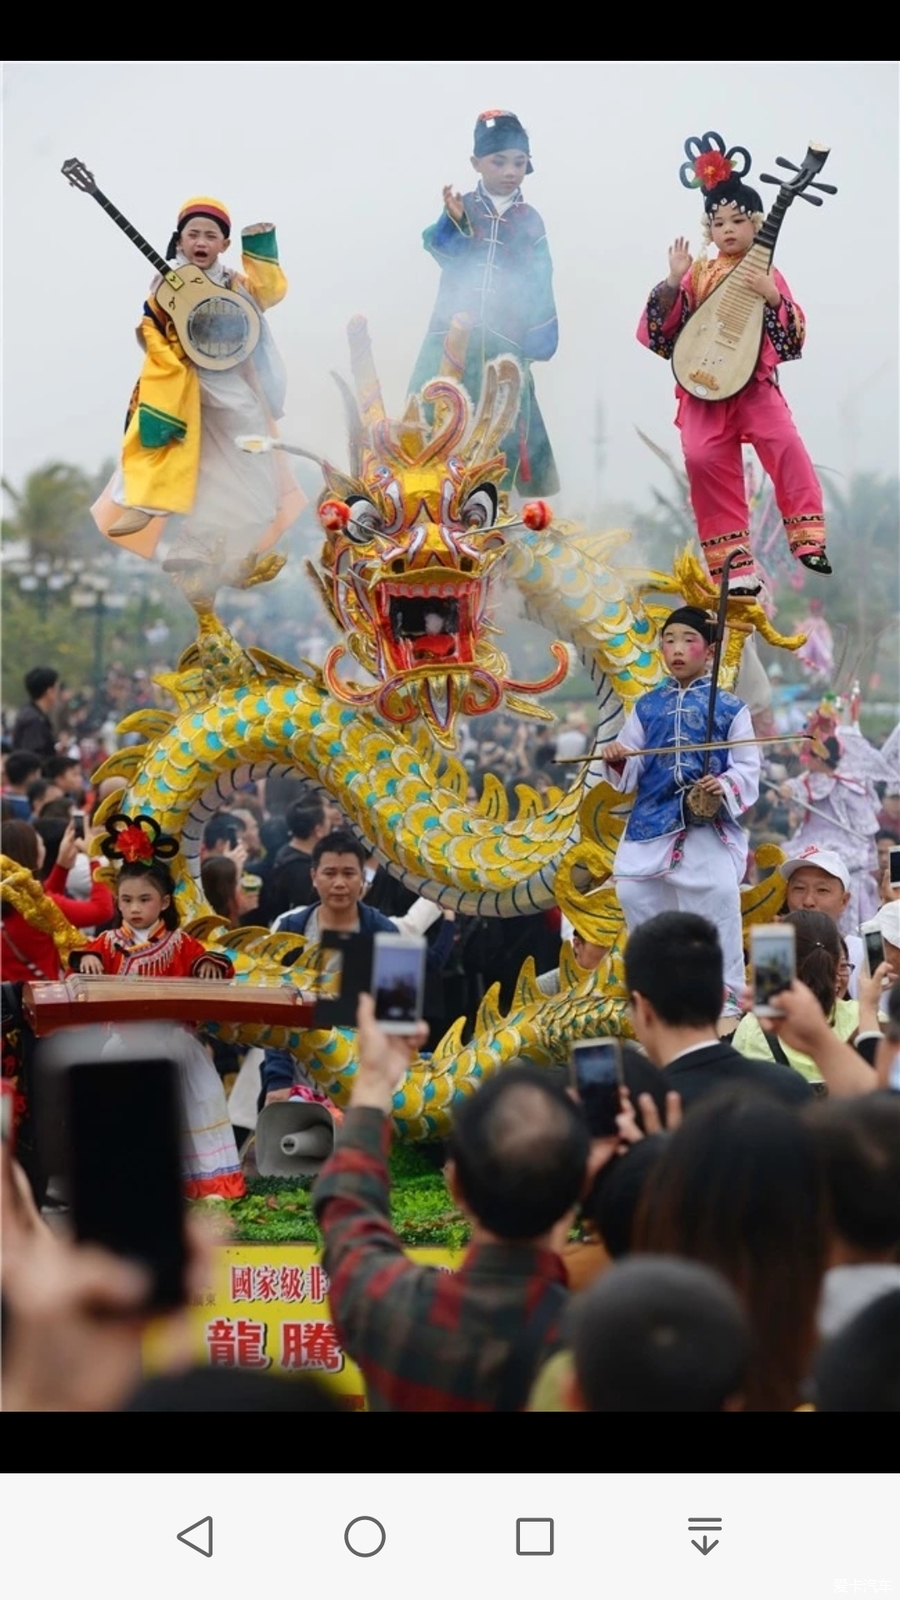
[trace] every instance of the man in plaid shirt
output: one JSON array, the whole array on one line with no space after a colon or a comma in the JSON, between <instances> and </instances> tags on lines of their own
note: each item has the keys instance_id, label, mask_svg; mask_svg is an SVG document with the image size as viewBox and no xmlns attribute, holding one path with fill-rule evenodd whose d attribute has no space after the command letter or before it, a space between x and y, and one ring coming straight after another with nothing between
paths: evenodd
<instances>
[{"instance_id":1,"label":"man in plaid shirt","mask_svg":"<svg viewBox=\"0 0 900 1600\"><path fill-rule=\"evenodd\" d=\"M461 1269L453 1273L411 1262L391 1225L388 1163L393 1095L427 1033L424 1024L418 1036L389 1036L375 1023L373 999L363 995L359 1005L359 1069L337 1144L315 1187L314 1205L325 1239L325 1265L331 1281L330 1306L341 1343L363 1372L372 1411L521 1410L538 1365L563 1344L559 1323L567 1302L567 1280L560 1254L577 1203L589 1183L590 1136L581 1109L534 1068L508 1068L459 1106L451 1139L447 1176L451 1194L473 1223L473 1237Z\"/></svg>"}]
</instances>

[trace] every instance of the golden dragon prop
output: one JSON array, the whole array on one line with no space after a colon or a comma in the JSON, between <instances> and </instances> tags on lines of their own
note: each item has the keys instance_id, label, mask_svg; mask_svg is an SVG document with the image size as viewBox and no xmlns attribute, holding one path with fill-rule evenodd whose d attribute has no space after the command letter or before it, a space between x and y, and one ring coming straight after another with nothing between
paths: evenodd
<instances>
[{"instance_id":1,"label":"golden dragon prop","mask_svg":"<svg viewBox=\"0 0 900 1600\"><path fill-rule=\"evenodd\" d=\"M250 928L230 933L210 914L200 887L200 841L207 816L274 771L299 773L333 796L376 858L417 893L466 914L498 916L532 913L557 903L585 937L611 949L596 973L583 974L565 947L560 994L544 996L526 963L507 1015L500 1015L496 988L485 997L468 1045L457 1022L430 1057L417 1061L395 1097L394 1121L402 1135L418 1140L447 1132L453 1100L520 1053L545 1062L564 1060L575 1038L628 1031L621 969L622 917L608 879L629 804L600 780L600 766L587 765L571 789L543 797L521 784L514 815L500 781L488 779L480 802L466 802L469 774L453 754L456 718L505 706L519 714L546 715L526 698L563 678L570 652L555 643L556 670L537 685L514 681L494 640L498 579L518 589L528 614L562 637L590 671L597 697L597 746L613 739L632 703L660 679L657 631L675 596L709 609L718 599L696 557L685 551L670 574L616 564L629 543L625 532L593 534L551 519L541 504L514 517L500 488L505 458L496 449L518 404L520 369L508 358L489 364L479 409L449 376L441 376L409 401L399 424L386 418L365 325L359 318L349 329L357 399L344 389L350 422L351 470L347 475L322 462L327 490L320 507L326 542L313 576L344 641L330 652L322 671L241 647L214 612L217 577L207 568L183 571L176 578L198 617L198 637L173 672L157 679L176 709L136 712L119 726L141 740L110 757L94 779L120 776L127 786L103 802L97 821L118 810L150 814L182 847L174 863L181 915L191 932L233 955L239 982L284 982L286 961L301 988L309 965L301 939ZM221 1025L221 1037L288 1048L338 1104L346 1100L356 1066L353 1032L240 1031ZM722 682L734 686L745 641L755 629L775 646L798 649L804 636L780 637L758 603L730 602ZM776 889L764 882L744 895L745 919L772 916ZM269 581L283 560L269 555L248 564L243 583ZM367 676L357 683L338 670L346 650ZM453 331L452 370L467 333L462 324Z\"/></svg>"}]
</instances>

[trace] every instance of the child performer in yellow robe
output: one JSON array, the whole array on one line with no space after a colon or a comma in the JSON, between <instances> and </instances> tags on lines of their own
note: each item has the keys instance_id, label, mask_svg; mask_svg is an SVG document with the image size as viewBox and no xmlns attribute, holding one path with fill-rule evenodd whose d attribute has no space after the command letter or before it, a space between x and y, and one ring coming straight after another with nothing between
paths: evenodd
<instances>
[{"instance_id":1,"label":"child performer in yellow robe","mask_svg":"<svg viewBox=\"0 0 900 1600\"><path fill-rule=\"evenodd\" d=\"M275 435L274 421L283 414L286 383L283 366L263 315L259 342L247 360L227 371L204 370L190 360L155 294L162 279L155 278L136 334L146 357L129 409L119 469L92 510L100 530L140 554L151 557L164 534L169 557L228 568L274 543L307 503L281 452L247 453L234 442L239 435ZM262 222L242 231L242 274L226 268L221 258L230 244L231 221L222 202L201 195L182 205L166 256L177 265L197 265L214 282L248 297L261 313L283 300L288 283L279 265L274 225Z\"/></svg>"}]
</instances>

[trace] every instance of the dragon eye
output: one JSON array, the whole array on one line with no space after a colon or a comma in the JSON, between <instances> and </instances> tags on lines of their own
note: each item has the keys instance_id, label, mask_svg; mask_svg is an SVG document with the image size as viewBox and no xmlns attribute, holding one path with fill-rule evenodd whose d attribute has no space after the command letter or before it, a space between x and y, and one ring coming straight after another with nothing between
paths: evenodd
<instances>
[{"instance_id":1,"label":"dragon eye","mask_svg":"<svg viewBox=\"0 0 900 1600\"><path fill-rule=\"evenodd\" d=\"M384 531L385 527L384 518L372 502L361 496L353 496L346 499L352 515L346 529L348 537L359 543L367 542L374 536Z\"/></svg>"},{"instance_id":2,"label":"dragon eye","mask_svg":"<svg viewBox=\"0 0 900 1600\"><path fill-rule=\"evenodd\" d=\"M461 518L464 527L471 529L484 529L490 527L496 519L498 503L496 490L491 486L484 486L470 494L462 509Z\"/></svg>"}]
</instances>

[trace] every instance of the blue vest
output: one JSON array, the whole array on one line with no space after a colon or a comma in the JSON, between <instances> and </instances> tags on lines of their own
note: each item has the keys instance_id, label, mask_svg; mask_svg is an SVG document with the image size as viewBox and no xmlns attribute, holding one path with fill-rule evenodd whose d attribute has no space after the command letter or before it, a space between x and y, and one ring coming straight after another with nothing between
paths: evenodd
<instances>
[{"instance_id":1,"label":"blue vest","mask_svg":"<svg viewBox=\"0 0 900 1600\"><path fill-rule=\"evenodd\" d=\"M654 839L684 829L684 795L703 774L704 753L686 747L706 741L710 683L709 675L704 675L682 690L672 678L640 698L634 708L644 732L646 747L672 747L672 754L645 757L637 794L625 831L625 837L639 841ZM727 739L731 725L745 704L730 692L717 689L712 738ZM717 777L729 766L728 750L710 752L708 771ZM683 747L675 753L675 745Z\"/></svg>"}]
</instances>

